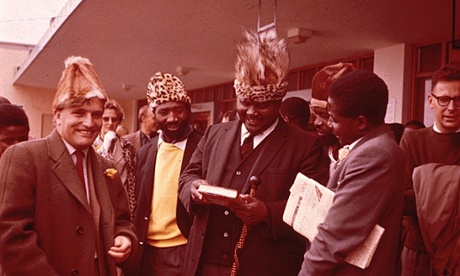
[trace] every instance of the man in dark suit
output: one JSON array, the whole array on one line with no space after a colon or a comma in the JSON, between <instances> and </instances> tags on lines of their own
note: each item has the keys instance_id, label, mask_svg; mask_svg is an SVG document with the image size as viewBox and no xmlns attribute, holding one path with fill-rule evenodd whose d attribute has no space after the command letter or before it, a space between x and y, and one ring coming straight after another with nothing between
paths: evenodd
<instances>
[{"instance_id":1,"label":"man in dark suit","mask_svg":"<svg viewBox=\"0 0 460 276\"><path fill-rule=\"evenodd\" d=\"M154 113L153 112L149 105L144 105L139 109L138 116L138 120L140 125L140 129L134 133L128 134L122 137L133 144L137 152L142 146L143 146L149 142L152 138L158 135L156 122Z\"/></svg>"},{"instance_id":2,"label":"man in dark suit","mask_svg":"<svg viewBox=\"0 0 460 276\"><path fill-rule=\"evenodd\" d=\"M137 244L134 227L130 220L126 193L112 163L96 154L91 145L101 128L103 109L107 96L89 60L81 57L71 57L66 60L66 68L61 77L53 103L55 130L46 138L17 144L7 149L0 162L0 263L7 275L116 275L116 264L126 261L129 257L133 244Z\"/></svg>"},{"instance_id":3,"label":"man in dark suit","mask_svg":"<svg viewBox=\"0 0 460 276\"><path fill-rule=\"evenodd\" d=\"M134 219L139 239L139 246L129 266L125 271L125 275L181 275L187 242L187 238L191 224L191 219L180 201L177 195L179 175L188 163L201 137L190 125L191 111L191 102L181 81L175 76L158 72L152 77L148 87L147 98L151 108L155 115L161 134L153 138L151 142L141 148L137 155L136 180L137 178L136 193L137 206Z\"/></svg>"},{"instance_id":4,"label":"man in dark suit","mask_svg":"<svg viewBox=\"0 0 460 276\"><path fill-rule=\"evenodd\" d=\"M194 215L185 262L184 275L230 275L233 266L234 272L244 275L298 275L306 245L305 239L298 234L282 221L282 216L289 194L289 190L297 173L301 172L325 184L328 177L328 164L327 159L317 138L298 128L285 123L279 114L282 98L286 95L287 84L286 79L289 69L289 59L285 41L277 38L274 29L260 34L253 32L246 32L246 39L239 44L234 87L236 91L239 120L213 125L207 129L180 180L179 195L187 210ZM210 204L197 189L202 183L236 189L240 194L238 202L225 206ZM243 248L236 251L236 259L234 255L236 246L243 228L243 224L249 227ZM261 182L254 197L249 194L251 176L256 176ZM241 144L247 150L240 153Z\"/></svg>"},{"instance_id":5,"label":"man in dark suit","mask_svg":"<svg viewBox=\"0 0 460 276\"><path fill-rule=\"evenodd\" d=\"M332 206L329 210L323 223L318 226L318 232L305 256L300 275L399 275L396 271L400 230L402 215L404 168L404 155L394 139L391 129L384 122L388 100L388 89L383 80L370 71L358 70L347 73L333 82L329 90L328 101L329 124L341 145L349 145L349 153L332 168L331 176L327 185L335 194ZM346 262L346 257L364 242L376 225L383 227L384 231L369 266L363 270Z\"/></svg>"}]
</instances>

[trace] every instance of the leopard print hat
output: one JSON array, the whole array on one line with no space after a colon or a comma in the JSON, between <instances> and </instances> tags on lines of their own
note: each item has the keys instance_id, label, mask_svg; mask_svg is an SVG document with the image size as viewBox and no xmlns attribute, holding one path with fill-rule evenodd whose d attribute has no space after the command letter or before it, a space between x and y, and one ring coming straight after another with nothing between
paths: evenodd
<instances>
[{"instance_id":1,"label":"leopard print hat","mask_svg":"<svg viewBox=\"0 0 460 276\"><path fill-rule=\"evenodd\" d=\"M152 109L163 103L172 101L183 102L188 105L191 105L191 100L186 91L183 84L179 78L171 74L167 73L157 72L151 78L148 84L147 89L147 100L149 104Z\"/></svg>"},{"instance_id":2,"label":"leopard print hat","mask_svg":"<svg viewBox=\"0 0 460 276\"><path fill-rule=\"evenodd\" d=\"M289 71L290 61L286 40L278 38L275 29L271 29L260 33L248 30L244 32L244 38L237 46L237 59L235 65L235 77L234 86L236 95L250 100L256 102L264 102L281 100L286 95L288 83L286 80Z\"/></svg>"}]
</instances>

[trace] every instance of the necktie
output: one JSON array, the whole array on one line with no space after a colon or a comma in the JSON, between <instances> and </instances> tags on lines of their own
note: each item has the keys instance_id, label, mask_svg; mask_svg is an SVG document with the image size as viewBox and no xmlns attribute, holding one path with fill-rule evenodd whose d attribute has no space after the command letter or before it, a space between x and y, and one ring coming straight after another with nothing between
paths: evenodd
<instances>
[{"instance_id":1,"label":"necktie","mask_svg":"<svg viewBox=\"0 0 460 276\"><path fill-rule=\"evenodd\" d=\"M253 149L253 135L249 135L249 136L245 138L242 145L240 146L240 150L242 158L245 159L248 155Z\"/></svg>"},{"instance_id":2,"label":"necktie","mask_svg":"<svg viewBox=\"0 0 460 276\"><path fill-rule=\"evenodd\" d=\"M84 175L83 163L84 157L84 153L81 151L78 150L74 153L77 159L76 164L76 168L81 180L83 184L85 184Z\"/></svg>"}]
</instances>

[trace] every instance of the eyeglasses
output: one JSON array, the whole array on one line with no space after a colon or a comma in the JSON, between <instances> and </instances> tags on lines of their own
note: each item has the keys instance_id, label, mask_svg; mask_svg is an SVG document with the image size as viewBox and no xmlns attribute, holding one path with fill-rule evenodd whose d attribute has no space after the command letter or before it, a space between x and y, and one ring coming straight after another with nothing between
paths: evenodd
<instances>
[{"instance_id":1,"label":"eyeglasses","mask_svg":"<svg viewBox=\"0 0 460 276\"><path fill-rule=\"evenodd\" d=\"M119 118L115 117L104 117L102 118L104 122L108 122L111 121L113 123L117 123L119 120Z\"/></svg>"},{"instance_id":2,"label":"eyeglasses","mask_svg":"<svg viewBox=\"0 0 460 276\"><path fill-rule=\"evenodd\" d=\"M444 96L438 97L432 94L430 95L432 96L437 100L438 104L442 107L446 107L451 103L449 102L453 101L455 106L458 107L460 107L460 97L454 97Z\"/></svg>"}]
</instances>

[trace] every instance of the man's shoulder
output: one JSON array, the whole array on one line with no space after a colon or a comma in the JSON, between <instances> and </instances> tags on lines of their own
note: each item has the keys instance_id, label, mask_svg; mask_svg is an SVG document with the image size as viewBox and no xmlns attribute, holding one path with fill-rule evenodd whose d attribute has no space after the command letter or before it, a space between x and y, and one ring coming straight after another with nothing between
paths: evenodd
<instances>
[{"instance_id":1,"label":"man's shoulder","mask_svg":"<svg viewBox=\"0 0 460 276\"><path fill-rule=\"evenodd\" d=\"M132 140L136 139L136 136L137 138L140 134L140 130L137 131L123 136L122 137L122 138L131 142L132 142Z\"/></svg>"}]
</instances>

